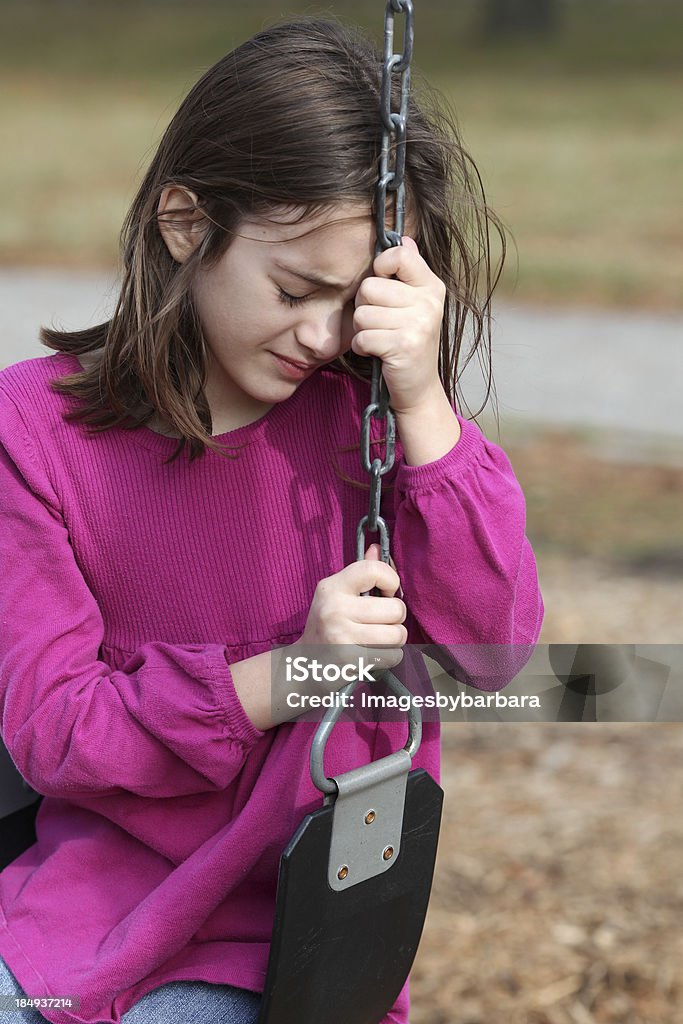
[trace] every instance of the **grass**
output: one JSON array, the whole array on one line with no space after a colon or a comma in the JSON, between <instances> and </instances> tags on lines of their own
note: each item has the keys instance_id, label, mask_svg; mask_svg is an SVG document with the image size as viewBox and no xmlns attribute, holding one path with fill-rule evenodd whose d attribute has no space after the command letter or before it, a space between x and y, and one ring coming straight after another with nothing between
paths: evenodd
<instances>
[{"instance_id":1,"label":"grass","mask_svg":"<svg viewBox=\"0 0 683 1024\"><path fill-rule=\"evenodd\" d=\"M568 3L561 33L549 39L485 46L476 31L476 8L471 4L434 2L416 13L416 63L456 109L467 145L481 170L490 204L505 221L515 241L501 290L525 301L682 309L683 207L679 170L683 164L683 66L680 55L683 13L675 3ZM128 205L160 135L189 86L220 55L281 14L321 13L361 23L380 41L383 4L335 3L286 7L269 0L255 12L244 3L142 4L55 2L49 4L0 4L0 131L10 143L0 173L0 263L7 265L111 266L116 260L117 235Z\"/></svg>"},{"instance_id":2,"label":"grass","mask_svg":"<svg viewBox=\"0 0 683 1024\"><path fill-rule=\"evenodd\" d=\"M506 222L517 244L518 256L511 254L511 266L518 257L517 297L530 300L570 302L577 300L603 305L678 308L683 305L683 190L679 187L683 158L683 112L676 97L683 84L683 76L633 71L604 78L592 71L575 80L562 76L501 75L439 80L443 91L456 100L465 137L482 171L490 204ZM509 272L505 283L509 292L515 284L514 274Z\"/></svg>"}]
</instances>

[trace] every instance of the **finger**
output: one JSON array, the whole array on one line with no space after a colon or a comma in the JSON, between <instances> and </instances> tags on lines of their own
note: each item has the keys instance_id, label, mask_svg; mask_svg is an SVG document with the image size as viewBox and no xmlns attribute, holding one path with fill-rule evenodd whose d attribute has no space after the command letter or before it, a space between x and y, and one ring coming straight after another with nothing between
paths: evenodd
<instances>
[{"instance_id":1,"label":"finger","mask_svg":"<svg viewBox=\"0 0 683 1024\"><path fill-rule=\"evenodd\" d=\"M377 587L383 596L392 597L400 585L398 574L391 566L380 560L365 559L360 561L353 562L340 573L344 578L346 592L358 596Z\"/></svg>"},{"instance_id":2,"label":"finger","mask_svg":"<svg viewBox=\"0 0 683 1024\"><path fill-rule=\"evenodd\" d=\"M382 329L391 330L406 329L406 307L363 304L355 309L353 316L353 327L355 332L368 329Z\"/></svg>"},{"instance_id":3,"label":"finger","mask_svg":"<svg viewBox=\"0 0 683 1024\"><path fill-rule=\"evenodd\" d=\"M351 350L358 355L375 356L385 361L394 354L397 348L397 340L405 336L399 331L393 330L370 329L360 331L352 337Z\"/></svg>"},{"instance_id":4,"label":"finger","mask_svg":"<svg viewBox=\"0 0 683 1024\"><path fill-rule=\"evenodd\" d=\"M370 561L379 561L381 558L380 545L376 543L370 545L365 554L365 560ZM381 600L384 601L391 598L392 594L397 593L402 602L404 595L402 586L399 579L399 583L398 588L389 594L385 593ZM390 557L388 563L398 576L398 572L394 560ZM404 611L404 618L399 621L404 621L406 612L405 605L403 605ZM368 601L368 596L365 596L364 602Z\"/></svg>"},{"instance_id":5,"label":"finger","mask_svg":"<svg viewBox=\"0 0 683 1024\"><path fill-rule=\"evenodd\" d=\"M400 624L405 621L407 610L403 601L396 597L376 597L368 596L359 598L349 605L348 614L352 621L365 624Z\"/></svg>"},{"instance_id":6,"label":"finger","mask_svg":"<svg viewBox=\"0 0 683 1024\"><path fill-rule=\"evenodd\" d=\"M378 276L370 276L365 279L354 298L354 305L356 309L363 306L378 306L388 309L403 309L414 304L415 300L414 287L407 283L393 278L389 279Z\"/></svg>"},{"instance_id":7,"label":"finger","mask_svg":"<svg viewBox=\"0 0 683 1024\"><path fill-rule=\"evenodd\" d=\"M364 559L370 561L377 561L381 560L381 551L379 543L373 543L368 548L365 553ZM388 563L395 572L398 572L394 560L390 556Z\"/></svg>"},{"instance_id":8,"label":"finger","mask_svg":"<svg viewBox=\"0 0 683 1024\"><path fill-rule=\"evenodd\" d=\"M389 278L395 275L400 281L414 286L427 285L435 276L420 254L416 243L408 236L403 236L401 245L388 248L377 256L373 263L373 274L378 277L385 277Z\"/></svg>"},{"instance_id":9,"label":"finger","mask_svg":"<svg viewBox=\"0 0 683 1024\"><path fill-rule=\"evenodd\" d=\"M357 626L354 639L354 643L369 647L402 647L407 641L407 629L402 623L394 625L379 625Z\"/></svg>"},{"instance_id":10,"label":"finger","mask_svg":"<svg viewBox=\"0 0 683 1024\"><path fill-rule=\"evenodd\" d=\"M377 543L375 543L370 545L366 551L364 556L365 560L369 560L380 561L380 545Z\"/></svg>"}]
</instances>

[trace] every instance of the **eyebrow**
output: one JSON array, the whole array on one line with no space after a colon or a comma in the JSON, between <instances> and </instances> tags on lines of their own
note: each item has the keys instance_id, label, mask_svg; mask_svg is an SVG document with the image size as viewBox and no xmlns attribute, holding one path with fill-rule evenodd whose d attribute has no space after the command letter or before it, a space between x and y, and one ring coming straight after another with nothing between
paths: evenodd
<instances>
[{"instance_id":1,"label":"eyebrow","mask_svg":"<svg viewBox=\"0 0 683 1024\"><path fill-rule=\"evenodd\" d=\"M323 287L330 287L342 290L351 287L351 283L344 283L324 278L309 271L299 270L276 262L275 266L286 272L294 275L309 283Z\"/></svg>"}]
</instances>

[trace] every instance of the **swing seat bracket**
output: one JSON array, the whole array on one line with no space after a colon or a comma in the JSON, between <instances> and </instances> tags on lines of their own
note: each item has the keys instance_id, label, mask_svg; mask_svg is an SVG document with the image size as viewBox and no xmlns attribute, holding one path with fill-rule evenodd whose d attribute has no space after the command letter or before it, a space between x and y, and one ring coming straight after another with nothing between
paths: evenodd
<instances>
[{"instance_id":1,"label":"swing seat bracket","mask_svg":"<svg viewBox=\"0 0 683 1024\"><path fill-rule=\"evenodd\" d=\"M334 777L338 792L333 804L333 814L328 872L328 883L333 890L342 891L391 869L396 862L400 851L407 780L411 765L411 756L403 749L369 764Z\"/></svg>"}]
</instances>

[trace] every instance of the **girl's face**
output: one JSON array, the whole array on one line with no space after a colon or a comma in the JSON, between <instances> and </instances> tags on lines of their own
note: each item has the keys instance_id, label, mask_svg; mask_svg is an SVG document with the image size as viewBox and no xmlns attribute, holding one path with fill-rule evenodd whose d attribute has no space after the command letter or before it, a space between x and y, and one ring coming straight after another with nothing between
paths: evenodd
<instances>
[{"instance_id":1,"label":"girl's face","mask_svg":"<svg viewBox=\"0 0 683 1024\"><path fill-rule=\"evenodd\" d=\"M376 236L374 220L365 204L344 204L293 224L299 208L280 208L266 220L242 220L238 234L215 267L200 271L192 291L207 343L209 368L206 393L212 415L214 434L222 433L260 418L276 403L286 400L317 368L349 350L353 334L354 297L363 279L372 273Z\"/></svg>"}]
</instances>

